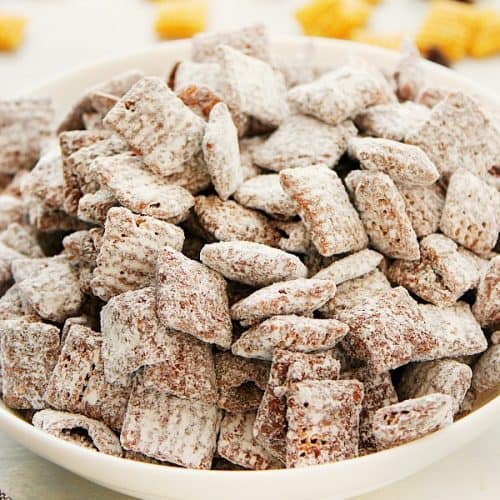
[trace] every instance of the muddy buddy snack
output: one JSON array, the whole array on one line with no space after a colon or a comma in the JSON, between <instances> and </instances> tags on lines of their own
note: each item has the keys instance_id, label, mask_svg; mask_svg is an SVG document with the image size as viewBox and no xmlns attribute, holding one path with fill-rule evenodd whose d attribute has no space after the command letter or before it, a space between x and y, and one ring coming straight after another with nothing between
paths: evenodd
<instances>
[{"instance_id":1,"label":"muddy buddy snack","mask_svg":"<svg viewBox=\"0 0 500 500\"><path fill-rule=\"evenodd\" d=\"M500 281L498 164L500 139L499 125L481 99L431 82L415 49L408 48L393 71L346 54L347 64L318 67L314 44L308 43L286 62L272 53L265 27L257 25L222 33L201 33L193 38L192 60L179 60L160 77L131 68L85 91L64 114L57 133L52 125L53 105L42 96L0 101L0 392L4 405L22 412L37 428L76 445L156 466L248 471L301 467L352 459L415 440L452 423L498 392L499 374Z\"/></svg>"}]
</instances>

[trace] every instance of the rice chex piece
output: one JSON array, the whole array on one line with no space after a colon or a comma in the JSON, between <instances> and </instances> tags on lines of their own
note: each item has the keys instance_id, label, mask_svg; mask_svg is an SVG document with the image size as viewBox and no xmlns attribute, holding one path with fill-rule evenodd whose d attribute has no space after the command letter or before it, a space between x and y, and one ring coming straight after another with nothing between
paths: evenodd
<instances>
[{"instance_id":1,"label":"rice chex piece","mask_svg":"<svg viewBox=\"0 0 500 500\"><path fill-rule=\"evenodd\" d=\"M483 355L479 359L473 368L472 384L472 388L478 393L489 391L498 387L500 383L500 345L496 344L489 347Z\"/></svg>"},{"instance_id":2,"label":"rice chex piece","mask_svg":"<svg viewBox=\"0 0 500 500\"><path fill-rule=\"evenodd\" d=\"M141 158L130 154L121 154L110 157L95 160L94 167L101 188L111 191L121 205L137 213L174 223L180 222L186 219L190 209L194 204L194 198L187 190L180 186L171 184L167 179L153 173L146 167Z\"/></svg>"},{"instance_id":3,"label":"rice chex piece","mask_svg":"<svg viewBox=\"0 0 500 500\"><path fill-rule=\"evenodd\" d=\"M283 170L280 174L280 181L284 190L297 205L297 210L309 233L312 241L320 254L324 256L360 250L367 245L368 239L358 215L351 203L343 185L337 174L324 166L309 167Z\"/></svg>"},{"instance_id":4,"label":"rice chex piece","mask_svg":"<svg viewBox=\"0 0 500 500\"><path fill-rule=\"evenodd\" d=\"M373 418L373 428L378 450L381 450L401 445L422 437L445 427L453 422L453 398L448 395L435 393L412 399L381 408L375 414Z\"/></svg>"},{"instance_id":5,"label":"rice chex piece","mask_svg":"<svg viewBox=\"0 0 500 500\"><path fill-rule=\"evenodd\" d=\"M408 100L412 101L416 100L420 90L427 84L427 76L425 71L422 67L422 58L420 52L413 42L409 40L405 40L402 45L400 58L394 72L394 78L396 85L396 92L399 98L404 101Z\"/></svg>"},{"instance_id":6,"label":"rice chex piece","mask_svg":"<svg viewBox=\"0 0 500 500\"><path fill-rule=\"evenodd\" d=\"M231 200L225 201L220 200L217 196L199 196L195 198L195 205L194 210L199 222L205 231L218 241L224 241L245 240L272 246L277 246L280 237L279 233L270 220L262 213L246 208Z\"/></svg>"},{"instance_id":7,"label":"rice chex piece","mask_svg":"<svg viewBox=\"0 0 500 500\"><path fill-rule=\"evenodd\" d=\"M287 253L281 250L257 243L245 241L232 241L208 244L204 246L200 254L200 258L203 263L221 274L227 279L258 287L266 286L276 282L307 277L307 269L298 257Z\"/></svg>"},{"instance_id":8,"label":"rice chex piece","mask_svg":"<svg viewBox=\"0 0 500 500\"><path fill-rule=\"evenodd\" d=\"M325 165L332 168L346 150L348 140L356 135L357 131L352 122L347 120L335 126L330 125L314 118L298 114L292 114L286 118L275 132L261 145L256 147L253 157L256 164L269 170L278 171L286 168L305 167L313 165Z\"/></svg>"},{"instance_id":9,"label":"rice chex piece","mask_svg":"<svg viewBox=\"0 0 500 500\"><path fill-rule=\"evenodd\" d=\"M45 256L36 237L36 231L31 226L14 222L13 221L0 235L0 243L1 243L25 256L32 258L36 258Z\"/></svg>"},{"instance_id":10,"label":"rice chex piece","mask_svg":"<svg viewBox=\"0 0 500 500\"><path fill-rule=\"evenodd\" d=\"M277 460L263 447L256 442L253 436L253 427L256 415L254 411L236 414L227 413L222 420L220 433L217 450L219 455L229 461L247 469L258 470L281 468L281 463Z\"/></svg>"},{"instance_id":11,"label":"rice chex piece","mask_svg":"<svg viewBox=\"0 0 500 500\"><path fill-rule=\"evenodd\" d=\"M14 284L4 292L0 298L0 321L8 319L15 319L24 316L26 312L23 307L21 296L19 290L19 286L16 284ZM12 277L9 268L9 281Z\"/></svg>"},{"instance_id":12,"label":"rice chex piece","mask_svg":"<svg viewBox=\"0 0 500 500\"><path fill-rule=\"evenodd\" d=\"M177 92L188 87L207 88L216 90L218 86L218 81L220 68L216 62L200 62L185 60L176 63L170 74L169 80L173 83L169 85L171 89Z\"/></svg>"},{"instance_id":13,"label":"rice chex piece","mask_svg":"<svg viewBox=\"0 0 500 500\"><path fill-rule=\"evenodd\" d=\"M346 183L354 198L355 205L361 215L361 219L372 244L374 248L389 257L411 260L417 260L419 256L419 248L417 238L405 209L405 203L395 184L389 176L381 172L353 171L346 177Z\"/></svg>"},{"instance_id":14,"label":"rice chex piece","mask_svg":"<svg viewBox=\"0 0 500 500\"><path fill-rule=\"evenodd\" d=\"M495 164L500 153L500 129L484 111L476 100L459 91L455 91L450 93L432 109L429 118L405 138L406 143L418 146L428 155L445 179L449 178L456 169L464 169L481 177L485 176L489 168Z\"/></svg>"},{"instance_id":15,"label":"rice chex piece","mask_svg":"<svg viewBox=\"0 0 500 500\"><path fill-rule=\"evenodd\" d=\"M453 414L457 413L464 398L471 384L472 374L472 370L468 365L449 359L410 364L404 370L397 387L398 393L402 400L412 399L434 393L446 394L452 397L453 401Z\"/></svg>"},{"instance_id":16,"label":"rice chex piece","mask_svg":"<svg viewBox=\"0 0 500 500\"><path fill-rule=\"evenodd\" d=\"M272 361L275 349L286 349L301 352L312 352L328 350L335 346L348 332L348 325L333 319L319 319L309 318L293 315L284 315L270 318L244 332L232 346L232 352L239 356L262 359Z\"/></svg>"},{"instance_id":17,"label":"rice chex piece","mask_svg":"<svg viewBox=\"0 0 500 500\"><path fill-rule=\"evenodd\" d=\"M437 341L430 332L416 302L410 296L404 288L398 287L382 294L368 297L362 302L353 308L344 310L338 314L338 318L349 326L350 330L348 335L343 339L342 344L347 353L353 357L364 360L373 371L378 373L399 367L411 361L420 359L437 346Z\"/></svg>"},{"instance_id":18,"label":"rice chex piece","mask_svg":"<svg viewBox=\"0 0 500 500\"><path fill-rule=\"evenodd\" d=\"M235 304L231 308L231 318L246 324L252 324L273 316L295 314L302 315L311 313L333 297L336 290L335 283L330 280L307 279L301 278L273 284L258 290Z\"/></svg>"},{"instance_id":19,"label":"rice chex piece","mask_svg":"<svg viewBox=\"0 0 500 500\"><path fill-rule=\"evenodd\" d=\"M138 379L130 397L126 415L120 438L122 446L126 450L137 452L161 461L166 461L189 468L209 469L216 448L217 436L221 419L221 413L215 405L207 405L203 403L179 398L151 388L145 388Z\"/></svg>"},{"instance_id":20,"label":"rice chex piece","mask_svg":"<svg viewBox=\"0 0 500 500\"><path fill-rule=\"evenodd\" d=\"M106 301L117 294L151 285L155 278L155 266L159 250L167 246L180 250L183 244L184 236L182 229L164 221L160 221L151 217L135 215L127 209L119 207L109 209L105 224L105 230L91 285L95 295Z\"/></svg>"},{"instance_id":21,"label":"rice chex piece","mask_svg":"<svg viewBox=\"0 0 500 500\"><path fill-rule=\"evenodd\" d=\"M479 324L474 317L467 303L460 301L449 307L440 307L430 304L420 304L419 308L424 318L430 332L436 343L431 349L421 355L417 360L421 361L426 360L432 360L441 358L463 356L476 354L484 351L487 347L487 341L483 333Z\"/></svg>"},{"instance_id":22,"label":"rice chex piece","mask_svg":"<svg viewBox=\"0 0 500 500\"><path fill-rule=\"evenodd\" d=\"M500 327L500 256L497 256L490 260L489 265L481 277L477 292L476 300L472 310L474 315L481 326L494 329Z\"/></svg>"},{"instance_id":23,"label":"rice chex piece","mask_svg":"<svg viewBox=\"0 0 500 500\"><path fill-rule=\"evenodd\" d=\"M21 317L2 321L0 325L0 362L2 373L2 395L4 403L11 408L20 409L41 409L47 406L43 397L49 378L56 363L59 352L59 329L54 326Z\"/></svg>"},{"instance_id":24,"label":"rice chex piece","mask_svg":"<svg viewBox=\"0 0 500 500\"><path fill-rule=\"evenodd\" d=\"M190 110L165 84L162 79L155 77L145 77L134 85L110 111L104 119L104 124L113 130L125 140L133 150L141 153L145 162L154 172L165 176L182 171L182 165L196 154L201 148L201 143L205 127L204 121Z\"/></svg>"},{"instance_id":25,"label":"rice chex piece","mask_svg":"<svg viewBox=\"0 0 500 500\"><path fill-rule=\"evenodd\" d=\"M486 256L495 246L500 228L500 193L495 189L470 172L464 169L457 169L450 179L444 207L440 224L440 228L442 232L460 244L481 256Z\"/></svg>"},{"instance_id":26,"label":"rice chex piece","mask_svg":"<svg viewBox=\"0 0 500 500\"><path fill-rule=\"evenodd\" d=\"M308 380L291 385L287 395L287 415L288 429L286 439L286 468L293 468L338 461L356 457L358 453L358 434L359 418L363 396L363 385L357 380Z\"/></svg>"},{"instance_id":27,"label":"rice chex piece","mask_svg":"<svg viewBox=\"0 0 500 500\"><path fill-rule=\"evenodd\" d=\"M120 205L113 192L105 189L100 189L94 193L89 193L84 195L79 199L77 213L79 219L89 223L104 226L108 212L111 208Z\"/></svg>"},{"instance_id":28,"label":"rice chex piece","mask_svg":"<svg viewBox=\"0 0 500 500\"><path fill-rule=\"evenodd\" d=\"M111 429L101 422L81 415L46 409L35 414L33 418L33 423L34 427L42 430L52 435L83 447L88 448L111 455L122 456L122 449L118 438ZM81 430L86 432L82 435Z\"/></svg>"},{"instance_id":29,"label":"rice chex piece","mask_svg":"<svg viewBox=\"0 0 500 500\"><path fill-rule=\"evenodd\" d=\"M277 126L285 119L289 112L286 96L286 89L283 75L264 61L246 55L227 45L221 45L215 50L220 66L220 88L223 96L228 105L245 114L250 115L266 125Z\"/></svg>"},{"instance_id":30,"label":"rice chex piece","mask_svg":"<svg viewBox=\"0 0 500 500\"><path fill-rule=\"evenodd\" d=\"M283 222L277 223L278 229L285 235L280 240L278 245L283 250L289 252L306 254L311 246L310 237L304 224L300 221L296 222Z\"/></svg>"},{"instance_id":31,"label":"rice chex piece","mask_svg":"<svg viewBox=\"0 0 500 500\"><path fill-rule=\"evenodd\" d=\"M376 137L383 138L395 141L402 141L412 130L416 128L429 117L430 111L428 107L410 101L400 103L392 103L373 106L363 111L356 116L355 123L366 135Z\"/></svg>"},{"instance_id":32,"label":"rice chex piece","mask_svg":"<svg viewBox=\"0 0 500 500\"><path fill-rule=\"evenodd\" d=\"M6 229L10 223L15 222L22 222L26 209L25 203L20 198L6 194L0 194L0 230Z\"/></svg>"},{"instance_id":33,"label":"rice chex piece","mask_svg":"<svg viewBox=\"0 0 500 500\"><path fill-rule=\"evenodd\" d=\"M217 381L217 386L219 390L219 397L217 403L218 407L232 413L240 413L257 409L262 398L263 392L266 387L269 376L269 364L258 360L251 360L236 356L228 352L224 352L215 354L215 365Z\"/></svg>"},{"instance_id":34,"label":"rice chex piece","mask_svg":"<svg viewBox=\"0 0 500 500\"><path fill-rule=\"evenodd\" d=\"M348 145L348 151L350 156L360 161L361 167L366 170L383 172L390 176L396 184L408 186L428 186L439 180L439 173L436 167L422 150L418 147L383 138L361 137L350 138Z\"/></svg>"},{"instance_id":35,"label":"rice chex piece","mask_svg":"<svg viewBox=\"0 0 500 500\"><path fill-rule=\"evenodd\" d=\"M216 192L223 200L227 200L236 190L243 181L243 173L241 169L239 152L238 135L227 106L223 103L218 103L211 110L202 143L202 149L204 158Z\"/></svg>"},{"instance_id":36,"label":"rice chex piece","mask_svg":"<svg viewBox=\"0 0 500 500\"><path fill-rule=\"evenodd\" d=\"M160 321L167 327L190 334L208 343L214 343L227 349L231 345L232 329L229 311L226 287L226 281L216 272L202 264L186 257L179 252L171 248L165 247L158 254L156 275L157 291L157 308Z\"/></svg>"},{"instance_id":37,"label":"rice chex piece","mask_svg":"<svg viewBox=\"0 0 500 500\"><path fill-rule=\"evenodd\" d=\"M379 253L370 249L365 249L334 262L314 275L314 279L332 279L337 286L346 281L358 278L366 274L371 272L377 268L383 260L383 256Z\"/></svg>"},{"instance_id":38,"label":"rice chex piece","mask_svg":"<svg viewBox=\"0 0 500 500\"><path fill-rule=\"evenodd\" d=\"M44 397L47 403L53 408L83 415L103 422L114 430L120 430L123 420L131 387L107 383L104 378L104 367L101 352L102 336L87 327L74 324L69 331L60 355L48 383Z\"/></svg>"},{"instance_id":39,"label":"rice chex piece","mask_svg":"<svg viewBox=\"0 0 500 500\"><path fill-rule=\"evenodd\" d=\"M234 194L235 200L245 207L263 211L272 216L278 218L285 218L294 217L297 213L294 202L290 199L281 186L278 174L269 174L267 175L257 175L243 182Z\"/></svg>"}]
</instances>

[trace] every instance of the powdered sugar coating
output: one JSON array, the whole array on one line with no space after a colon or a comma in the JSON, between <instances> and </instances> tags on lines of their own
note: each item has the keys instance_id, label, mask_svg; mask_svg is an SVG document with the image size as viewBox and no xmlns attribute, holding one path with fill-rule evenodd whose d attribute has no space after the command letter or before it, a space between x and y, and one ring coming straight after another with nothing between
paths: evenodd
<instances>
[{"instance_id":1,"label":"powdered sugar coating","mask_svg":"<svg viewBox=\"0 0 500 500\"><path fill-rule=\"evenodd\" d=\"M255 286L266 286L276 282L307 277L307 269L299 258L281 250L257 243L244 241L233 241L208 244L204 246L200 254L200 258L203 263L221 274L227 279Z\"/></svg>"},{"instance_id":2,"label":"powdered sugar coating","mask_svg":"<svg viewBox=\"0 0 500 500\"><path fill-rule=\"evenodd\" d=\"M36 231L31 227L27 225L13 222L2 232L0 234L0 243L27 257L36 258L43 257L43 252L36 238Z\"/></svg>"},{"instance_id":3,"label":"powdered sugar coating","mask_svg":"<svg viewBox=\"0 0 500 500\"><path fill-rule=\"evenodd\" d=\"M173 249L165 247L158 254L156 273L157 293L157 309L160 320L167 327L190 334L206 342L213 343L226 348L230 346L232 329L229 313L225 280L216 272L196 261L190 259Z\"/></svg>"},{"instance_id":4,"label":"powdered sugar coating","mask_svg":"<svg viewBox=\"0 0 500 500\"><path fill-rule=\"evenodd\" d=\"M367 237L357 213L350 202L346 191L337 174L324 166L309 167L283 170L280 174L280 181L284 190L296 204L297 210L309 233L312 241L320 254L326 256L346 252L360 250L367 245Z\"/></svg>"},{"instance_id":5,"label":"powdered sugar coating","mask_svg":"<svg viewBox=\"0 0 500 500\"><path fill-rule=\"evenodd\" d=\"M416 399L411 399L379 409L373 417L373 425L374 433L377 444L377 449L381 450L397 446L415 440L453 423L453 400L450 396L442 394L430 394Z\"/></svg>"},{"instance_id":6,"label":"powdered sugar coating","mask_svg":"<svg viewBox=\"0 0 500 500\"><path fill-rule=\"evenodd\" d=\"M500 344L490 346L473 367L472 388L478 393L488 391L497 387L500 383Z\"/></svg>"},{"instance_id":7,"label":"powdered sugar coating","mask_svg":"<svg viewBox=\"0 0 500 500\"><path fill-rule=\"evenodd\" d=\"M310 237L304 224L300 221L296 222L281 222L277 223L277 226L280 231L285 234L280 240L278 246L285 251L295 253L307 253L307 252L311 246Z\"/></svg>"},{"instance_id":8,"label":"powdered sugar coating","mask_svg":"<svg viewBox=\"0 0 500 500\"><path fill-rule=\"evenodd\" d=\"M286 168L307 167L314 165L325 165L332 168L337 163L342 154L346 151L348 139L356 135L357 131L352 122L348 120L333 126L311 117L298 114L292 114L286 118L275 132L261 145L256 147L253 157L257 165L275 171L279 171Z\"/></svg>"},{"instance_id":9,"label":"powdered sugar coating","mask_svg":"<svg viewBox=\"0 0 500 500\"><path fill-rule=\"evenodd\" d=\"M84 195L79 199L77 213L79 219L89 223L104 226L108 211L112 208L119 205L114 193L106 189L100 189L94 193L89 193Z\"/></svg>"},{"instance_id":10,"label":"powdered sugar coating","mask_svg":"<svg viewBox=\"0 0 500 500\"><path fill-rule=\"evenodd\" d=\"M25 213L26 209L25 203L19 198L14 196L8 195L4 195L0 194L0 229L2 230L6 228L10 223L15 222L22 222L23 217Z\"/></svg>"},{"instance_id":11,"label":"powdered sugar coating","mask_svg":"<svg viewBox=\"0 0 500 500\"><path fill-rule=\"evenodd\" d=\"M421 63L422 58L418 49L410 40L404 40L402 48L400 58L394 72L394 79L396 83L396 92L400 100L415 100L420 91L426 84L427 77Z\"/></svg>"},{"instance_id":12,"label":"powdered sugar coating","mask_svg":"<svg viewBox=\"0 0 500 500\"><path fill-rule=\"evenodd\" d=\"M215 90L217 89L220 68L218 64L214 62L198 62L183 60L176 64L175 69L171 75L173 78L173 85L172 90L177 92L189 86L203 87Z\"/></svg>"},{"instance_id":13,"label":"powdered sugar coating","mask_svg":"<svg viewBox=\"0 0 500 500\"><path fill-rule=\"evenodd\" d=\"M478 288L476 299L472 311L477 320L483 327L496 328L500 325L500 256L495 256L489 263L489 265L482 275Z\"/></svg>"},{"instance_id":14,"label":"powdered sugar coating","mask_svg":"<svg viewBox=\"0 0 500 500\"><path fill-rule=\"evenodd\" d=\"M201 154L198 154L190 160L184 163L182 171L164 178L170 183L184 188L194 195L210 187L211 183L211 179L204 161Z\"/></svg>"}]
</instances>

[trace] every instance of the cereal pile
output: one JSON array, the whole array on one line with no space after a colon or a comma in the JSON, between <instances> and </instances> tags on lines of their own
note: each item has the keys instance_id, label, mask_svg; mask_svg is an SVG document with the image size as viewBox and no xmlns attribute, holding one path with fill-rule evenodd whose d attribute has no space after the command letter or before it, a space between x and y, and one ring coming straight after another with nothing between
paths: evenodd
<instances>
[{"instance_id":1,"label":"cereal pile","mask_svg":"<svg viewBox=\"0 0 500 500\"><path fill-rule=\"evenodd\" d=\"M42 97L0 101L0 332L1 392L4 403L44 431L81 446L133 460L203 469L244 469L291 468L343 460L400 445L440 429L472 410L478 397L495 390L500 382L500 257L495 251L500 223L498 168L500 136L497 124L476 99L457 91L433 87L414 52L405 53L392 74L385 74L359 58L335 69L315 67L309 58L281 63L271 57L265 28L256 25L236 32L198 35L193 41L193 61L179 61L165 79L128 71L85 92L53 133L51 103Z\"/></svg>"}]
</instances>

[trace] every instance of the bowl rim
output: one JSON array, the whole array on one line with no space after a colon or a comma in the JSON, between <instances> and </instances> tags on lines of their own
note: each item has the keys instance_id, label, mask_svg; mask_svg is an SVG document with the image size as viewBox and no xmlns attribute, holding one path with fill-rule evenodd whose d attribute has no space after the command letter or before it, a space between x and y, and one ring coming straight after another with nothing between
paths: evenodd
<instances>
[{"instance_id":1,"label":"bowl rim","mask_svg":"<svg viewBox=\"0 0 500 500\"><path fill-rule=\"evenodd\" d=\"M497 396L449 426L411 442L385 450L358 457L336 462L291 469L249 470L214 470L192 469L176 466L141 462L96 452L56 437L36 428L0 401L0 428L15 440L17 434L30 435L49 448L57 450L68 458L77 457L94 465L124 468L132 473L153 471L176 475L184 479L204 477L204 479L246 477L251 472L252 476L281 477L292 474L306 479L308 475L314 475L319 472L342 473L343 469L349 470L355 464L370 466L374 465L383 466L384 462L390 463L411 453L417 455L420 450L424 451L435 443L456 432L467 433L482 424L493 423L493 415L500 413L500 396ZM37 84L28 86L16 95L38 95L46 89L76 78L78 74L101 70L109 65L127 64L129 60L143 57L162 56L167 46L171 50L178 49L184 52L190 45L192 40L182 39L164 42L114 56L98 58L95 62L80 64L41 81ZM323 51L336 45L338 49L345 49L347 56L359 52L364 57L374 56L384 59L387 64L394 64L399 53L393 50L345 40L291 35L287 36L271 37L271 46L279 51L279 47L298 47L311 42ZM423 60L424 68L435 74L462 81L467 88L490 101L500 105L500 97L467 77L461 75L450 69L429 61ZM426 463L431 464L434 460Z\"/></svg>"}]
</instances>

